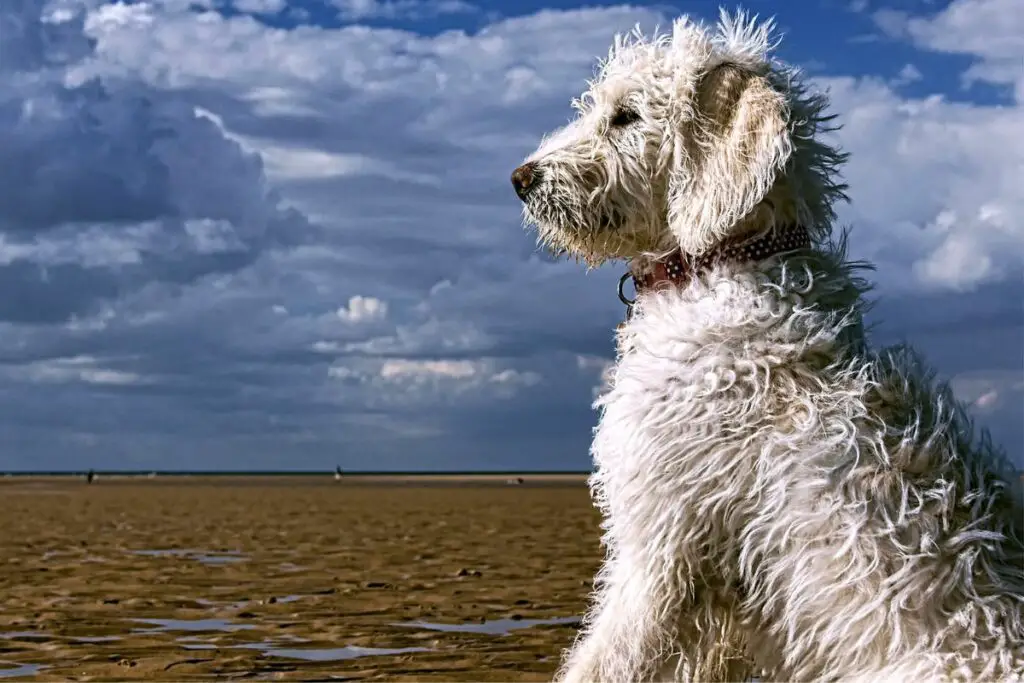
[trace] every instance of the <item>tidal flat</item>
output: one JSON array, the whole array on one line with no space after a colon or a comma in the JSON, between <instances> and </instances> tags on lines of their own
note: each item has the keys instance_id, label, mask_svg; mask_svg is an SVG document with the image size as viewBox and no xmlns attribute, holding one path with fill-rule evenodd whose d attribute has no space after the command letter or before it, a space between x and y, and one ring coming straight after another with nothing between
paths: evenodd
<instances>
[{"instance_id":1,"label":"tidal flat","mask_svg":"<svg viewBox=\"0 0 1024 683\"><path fill-rule=\"evenodd\" d=\"M92 485L74 477L0 478L0 680L172 680L217 679L293 680L550 681L562 652L574 639L600 558L598 515L591 505L582 476L460 477L321 477L99 477Z\"/></svg>"}]
</instances>

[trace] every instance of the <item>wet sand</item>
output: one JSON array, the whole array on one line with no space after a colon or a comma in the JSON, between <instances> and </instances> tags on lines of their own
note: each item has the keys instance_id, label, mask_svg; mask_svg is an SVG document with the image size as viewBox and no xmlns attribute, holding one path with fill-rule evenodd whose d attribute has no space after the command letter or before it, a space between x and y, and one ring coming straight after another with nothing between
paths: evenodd
<instances>
[{"instance_id":1,"label":"wet sand","mask_svg":"<svg viewBox=\"0 0 1024 683\"><path fill-rule=\"evenodd\" d=\"M314 478L99 478L92 486L73 478L0 478L0 680L161 680L221 679L306 680L549 681L562 649L571 644L600 557L598 520L581 477L538 478L526 475L523 485L506 485L507 478L334 479L330 475Z\"/></svg>"}]
</instances>

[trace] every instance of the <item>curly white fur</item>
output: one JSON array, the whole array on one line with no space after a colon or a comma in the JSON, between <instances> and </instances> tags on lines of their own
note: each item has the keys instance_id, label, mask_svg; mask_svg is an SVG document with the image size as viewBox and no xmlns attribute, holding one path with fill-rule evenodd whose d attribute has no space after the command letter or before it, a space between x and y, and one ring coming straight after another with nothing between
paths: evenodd
<instances>
[{"instance_id":1,"label":"curly white fur","mask_svg":"<svg viewBox=\"0 0 1024 683\"><path fill-rule=\"evenodd\" d=\"M547 139L529 159L534 179L524 196L527 217L547 245L593 264L622 257L639 270L675 247L695 256L734 236L771 229L775 223L799 222L810 230L815 247L753 264L720 265L683 288L646 292L618 336L619 358L597 406L602 412L591 450L597 466L590 485L604 519L606 557L585 626L557 676L561 681L742 680L757 675L776 681L1024 681L1024 510L1019 479L983 433L979 441L961 405L908 347L868 351L861 322L866 285L831 234L834 202L845 198L836 173L845 156L821 139L828 129L824 97L807 92L797 73L769 60L771 24L725 13L713 29L680 18L667 36L618 38L598 77L578 102L579 118Z\"/></svg>"}]
</instances>

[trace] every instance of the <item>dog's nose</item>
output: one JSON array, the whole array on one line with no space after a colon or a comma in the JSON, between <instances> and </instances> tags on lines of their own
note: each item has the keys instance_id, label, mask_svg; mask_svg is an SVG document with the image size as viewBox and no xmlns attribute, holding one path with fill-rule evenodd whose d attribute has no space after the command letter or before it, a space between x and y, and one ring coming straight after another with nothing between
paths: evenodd
<instances>
[{"instance_id":1,"label":"dog's nose","mask_svg":"<svg viewBox=\"0 0 1024 683\"><path fill-rule=\"evenodd\" d=\"M530 191L535 185L539 177L539 170L536 163L532 162L522 165L514 170L511 176L511 181L517 195L521 200L525 200Z\"/></svg>"}]
</instances>

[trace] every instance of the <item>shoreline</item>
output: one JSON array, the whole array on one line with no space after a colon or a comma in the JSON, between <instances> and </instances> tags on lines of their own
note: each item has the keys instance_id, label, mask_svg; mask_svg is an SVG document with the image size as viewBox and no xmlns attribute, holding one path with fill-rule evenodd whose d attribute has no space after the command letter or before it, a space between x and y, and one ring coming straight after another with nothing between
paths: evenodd
<instances>
[{"instance_id":1,"label":"shoreline","mask_svg":"<svg viewBox=\"0 0 1024 683\"><path fill-rule=\"evenodd\" d=\"M337 477L334 472L308 473L108 473L97 471L91 485L85 482L85 473L24 473L0 475L0 488L46 486L101 487L108 485L172 486L179 485L236 486L240 485L257 486L354 486L480 485L517 487L546 486L584 486L590 473L344 473Z\"/></svg>"}]
</instances>

